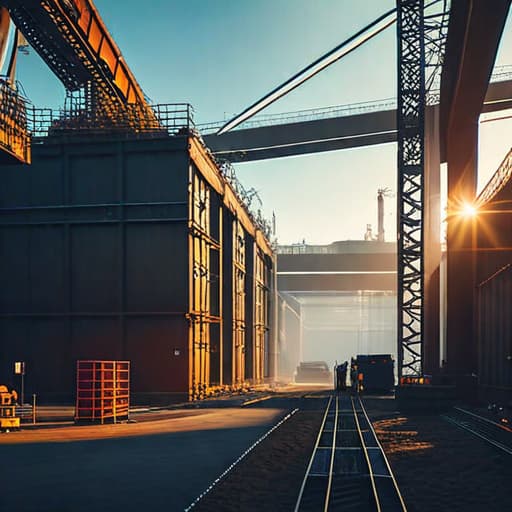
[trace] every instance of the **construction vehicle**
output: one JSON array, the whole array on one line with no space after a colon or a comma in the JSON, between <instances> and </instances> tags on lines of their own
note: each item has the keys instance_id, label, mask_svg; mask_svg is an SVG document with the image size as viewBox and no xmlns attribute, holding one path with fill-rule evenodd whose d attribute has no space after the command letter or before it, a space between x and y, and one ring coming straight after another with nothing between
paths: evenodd
<instances>
[{"instance_id":1,"label":"construction vehicle","mask_svg":"<svg viewBox=\"0 0 512 512\"><path fill-rule=\"evenodd\" d=\"M7 386L3 385L0 385L0 430L9 432L12 429L20 429L20 417L16 417L16 407L18 396L16 391L14 390L9 391Z\"/></svg>"},{"instance_id":2,"label":"construction vehicle","mask_svg":"<svg viewBox=\"0 0 512 512\"><path fill-rule=\"evenodd\" d=\"M359 355L351 360L351 379L355 390L361 392L379 392L390 393L394 388L394 361L392 355L388 354L376 354L372 355Z\"/></svg>"}]
</instances>

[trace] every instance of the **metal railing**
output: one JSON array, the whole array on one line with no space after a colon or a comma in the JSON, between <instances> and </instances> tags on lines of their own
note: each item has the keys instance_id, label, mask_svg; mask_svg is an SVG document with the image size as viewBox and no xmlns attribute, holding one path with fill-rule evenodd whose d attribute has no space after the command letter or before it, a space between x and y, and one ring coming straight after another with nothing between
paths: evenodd
<instances>
[{"instance_id":1,"label":"metal railing","mask_svg":"<svg viewBox=\"0 0 512 512\"><path fill-rule=\"evenodd\" d=\"M321 120L332 118L343 117L379 111L391 110L396 108L396 101L393 97L387 99L343 105L340 105L308 109L292 112L256 116L252 119L241 124L238 129L245 129L310 121ZM197 125L200 131L205 134L212 133L218 130L226 121L215 122Z\"/></svg>"},{"instance_id":2,"label":"metal railing","mask_svg":"<svg viewBox=\"0 0 512 512\"><path fill-rule=\"evenodd\" d=\"M277 253L285 255L308 254L325 254L334 253L330 245L310 245L298 243L299 244L285 245L277 245Z\"/></svg>"},{"instance_id":3,"label":"metal railing","mask_svg":"<svg viewBox=\"0 0 512 512\"><path fill-rule=\"evenodd\" d=\"M125 105L121 108L109 111L72 108L55 110L31 107L27 112L28 130L33 139L39 140L47 137L69 135L115 135L127 135L135 137L141 137L186 134L194 129L194 114L192 106L186 103L177 104L159 104L151 106L149 110L134 104Z\"/></svg>"},{"instance_id":4,"label":"metal railing","mask_svg":"<svg viewBox=\"0 0 512 512\"><path fill-rule=\"evenodd\" d=\"M243 129L258 128L262 127L328 119L396 109L397 105L396 97L372 101L308 109L298 111L272 114L259 115L241 124L237 129ZM512 65L501 66L496 67L491 77L491 83L512 80ZM200 132L206 135L214 133L224 125L226 120L200 124L196 125ZM439 103L440 99L440 90L433 88L431 92L427 95L426 101L427 105L435 105Z\"/></svg>"},{"instance_id":5,"label":"metal railing","mask_svg":"<svg viewBox=\"0 0 512 512\"><path fill-rule=\"evenodd\" d=\"M151 105L151 112L137 105L128 105L106 112L100 109L81 108L80 103L70 102L68 107L56 110L39 108L28 105L26 111L27 140L37 144L52 138L59 140L70 137L105 136L127 138L148 138L181 135L191 135L197 138L205 150L216 164L221 174L231 186L253 222L261 230L270 242L272 234L272 225L263 215L261 209L254 208L254 199L257 199L261 208L261 201L255 189L246 189L237 178L235 170L229 162L219 161L211 152L196 129L194 122L194 112L192 106L186 103Z\"/></svg>"}]
</instances>

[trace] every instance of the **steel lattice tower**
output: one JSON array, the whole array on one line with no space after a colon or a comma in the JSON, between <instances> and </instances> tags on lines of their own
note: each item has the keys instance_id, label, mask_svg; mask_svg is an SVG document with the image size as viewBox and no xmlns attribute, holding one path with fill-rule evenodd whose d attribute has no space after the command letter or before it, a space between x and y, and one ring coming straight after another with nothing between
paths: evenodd
<instances>
[{"instance_id":1,"label":"steel lattice tower","mask_svg":"<svg viewBox=\"0 0 512 512\"><path fill-rule=\"evenodd\" d=\"M439 94L435 90L439 85L439 79L442 68L449 13L449 0L435 0L424 6L424 0L397 0L398 100L397 112L398 144L397 228L398 238L398 329L398 376L421 376L423 371L424 313L425 308L424 291L424 240L425 200L424 196L425 172L425 110L429 104L437 103Z\"/></svg>"},{"instance_id":2,"label":"steel lattice tower","mask_svg":"<svg viewBox=\"0 0 512 512\"><path fill-rule=\"evenodd\" d=\"M424 318L423 234L424 202L424 148L425 90L425 71L424 0L397 0L398 97L397 116L398 140L398 184L397 188L398 278L398 374L418 376L422 374L422 338Z\"/></svg>"}]
</instances>

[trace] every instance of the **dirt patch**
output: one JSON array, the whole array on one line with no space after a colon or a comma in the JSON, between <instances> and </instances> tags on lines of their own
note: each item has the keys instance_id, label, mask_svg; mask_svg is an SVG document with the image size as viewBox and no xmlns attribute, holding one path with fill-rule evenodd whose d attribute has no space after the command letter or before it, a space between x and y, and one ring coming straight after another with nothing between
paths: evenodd
<instances>
[{"instance_id":1,"label":"dirt patch","mask_svg":"<svg viewBox=\"0 0 512 512\"><path fill-rule=\"evenodd\" d=\"M510 510L510 482L512 482L512 457L492 447L471 434L460 429L444 420L438 415L407 415L394 411L395 406L393 402L386 403L376 400L366 400L366 405L375 429L395 475L409 512L456 511L473 512Z\"/></svg>"}]
</instances>

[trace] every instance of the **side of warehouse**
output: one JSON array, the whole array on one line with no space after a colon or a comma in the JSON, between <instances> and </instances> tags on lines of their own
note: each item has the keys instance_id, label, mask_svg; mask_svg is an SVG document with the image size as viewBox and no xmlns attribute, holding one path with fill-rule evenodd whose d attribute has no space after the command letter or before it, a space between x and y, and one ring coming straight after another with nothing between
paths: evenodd
<instances>
[{"instance_id":1,"label":"side of warehouse","mask_svg":"<svg viewBox=\"0 0 512 512\"><path fill-rule=\"evenodd\" d=\"M15 360L26 362L26 390L48 401L70 401L74 397L76 360L84 359L131 361L132 401L158 404L187 397L196 400L226 387L238 388L249 383L260 383L273 374L275 348L270 328L273 289L274 256L270 243L198 138L188 131L180 135L149 138L80 137L50 136L33 146L32 166L2 168L3 186L0 192L0 283L0 375L9 381Z\"/></svg>"}]
</instances>

